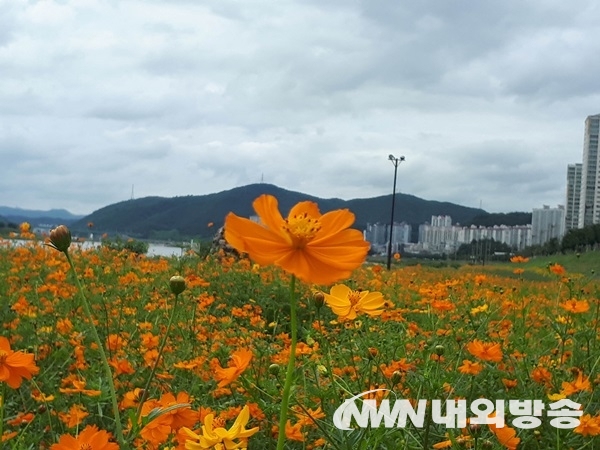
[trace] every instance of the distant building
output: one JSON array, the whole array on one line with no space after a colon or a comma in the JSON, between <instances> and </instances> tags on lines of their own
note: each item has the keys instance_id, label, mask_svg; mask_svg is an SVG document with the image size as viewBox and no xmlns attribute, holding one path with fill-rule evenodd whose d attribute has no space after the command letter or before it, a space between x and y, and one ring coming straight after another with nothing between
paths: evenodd
<instances>
[{"instance_id":1,"label":"distant building","mask_svg":"<svg viewBox=\"0 0 600 450\"><path fill-rule=\"evenodd\" d=\"M430 223L426 223L419 226L419 239L418 244L411 246L411 250L416 252L445 253L452 253L457 250L460 245L491 238L505 244L516 250L521 250L531 245L532 237L532 226L528 224L517 226L496 225L492 227L488 227L472 225L468 227L462 227L458 224L452 225L452 220L450 216L432 216Z\"/></svg>"},{"instance_id":2,"label":"distant building","mask_svg":"<svg viewBox=\"0 0 600 450\"><path fill-rule=\"evenodd\" d=\"M379 253L387 253L390 225L378 223L373 224L367 223L364 233L364 237L371 245L372 251ZM411 225L404 222L400 223L394 222L393 226L392 243L392 253L399 252L401 246L410 243L412 229Z\"/></svg>"},{"instance_id":3,"label":"distant building","mask_svg":"<svg viewBox=\"0 0 600 450\"><path fill-rule=\"evenodd\" d=\"M579 216L582 181L582 163L577 163L575 164L569 164L567 170L567 184L566 199L565 222L565 230L567 231L579 228Z\"/></svg>"},{"instance_id":4,"label":"distant building","mask_svg":"<svg viewBox=\"0 0 600 450\"><path fill-rule=\"evenodd\" d=\"M581 228L594 224L600 223L600 163L599 144L600 120L600 114L586 117L583 152L583 157L578 225Z\"/></svg>"},{"instance_id":5,"label":"distant building","mask_svg":"<svg viewBox=\"0 0 600 450\"><path fill-rule=\"evenodd\" d=\"M556 208L551 208L547 205L544 205L543 208L534 208L532 215L532 245L542 245L554 238L561 239L565 233L565 211L564 207L560 205Z\"/></svg>"}]
</instances>

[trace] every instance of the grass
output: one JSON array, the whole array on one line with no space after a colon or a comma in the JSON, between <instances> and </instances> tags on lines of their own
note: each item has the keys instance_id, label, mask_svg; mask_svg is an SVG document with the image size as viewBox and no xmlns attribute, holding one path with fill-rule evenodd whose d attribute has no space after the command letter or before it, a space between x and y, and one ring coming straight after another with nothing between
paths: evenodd
<instances>
[{"instance_id":1,"label":"grass","mask_svg":"<svg viewBox=\"0 0 600 450\"><path fill-rule=\"evenodd\" d=\"M313 290L329 291L329 286L297 285L299 331L288 424L285 429L287 449L394 449L468 448L477 449L600 449L599 389L600 379L600 285L597 276L588 276L597 254L545 259L535 258L524 264L447 267L409 266L403 260L388 272L381 264L366 264L344 283L352 288L381 292L386 300L385 311L379 316L360 315L356 320L342 321L328 306L315 303ZM290 340L289 277L274 267L258 267L250 261L223 257L148 258L123 251L100 249L73 252L73 261L111 366L126 444L122 448L151 449L185 449L185 427L201 434L210 414L216 418L215 425L229 429L247 405L249 412L247 429L258 428L247 440L248 449L274 450ZM0 381L3 400L0 413L5 449L50 448L66 436L76 436L92 424L115 438L117 426L97 346L77 294L77 285L63 255L34 242L29 246L14 248L0 245L0 297L1 335L10 340L12 351L33 355L39 371L15 389ZM504 433L484 425L449 429L429 408L422 426L358 427L356 421L348 432L335 428L332 418L343 400L372 389L384 389L376 399L440 399L444 408L455 400L541 400L547 406L561 395L582 405L586 427L556 429L544 411L537 429L520 429L512 424L517 415L507 407ZM187 286L176 304L168 282L173 275L182 275ZM560 276L546 269L550 261L564 265L568 272Z\"/></svg>"}]
</instances>

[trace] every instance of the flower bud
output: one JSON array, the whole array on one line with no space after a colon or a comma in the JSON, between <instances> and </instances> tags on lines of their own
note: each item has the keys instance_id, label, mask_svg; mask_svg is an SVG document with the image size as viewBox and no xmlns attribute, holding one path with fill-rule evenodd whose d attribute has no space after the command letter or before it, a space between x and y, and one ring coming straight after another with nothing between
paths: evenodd
<instances>
[{"instance_id":1,"label":"flower bud","mask_svg":"<svg viewBox=\"0 0 600 450\"><path fill-rule=\"evenodd\" d=\"M268 371L271 375L278 375L280 370L280 366L279 365L274 363L269 366Z\"/></svg>"},{"instance_id":2,"label":"flower bud","mask_svg":"<svg viewBox=\"0 0 600 450\"><path fill-rule=\"evenodd\" d=\"M177 275L171 277L169 282L171 291L173 294L177 295L183 292L186 288L186 284L185 279L181 276Z\"/></svg>"},{"instance_id":3,"label":"flower bud","mask_svg":"<svg viewBox=\"0 0 600 450\"><path fill-rule=\"evenodd\" d=\"M391 379L392 385L396 385L397 384L401 381L402 377L402 375L400 371L394 371L392 374Z\"/></svg>"},{"instance_id":4,"label":"flower bud","mask_svg":"<svg viewBox=\"0 0 600 450\"><path fill-rule=\"evenodd\" d=\"M59 251L66 253L70 246L72 238L70 230L64 225L59 225L59 226L51 230L49 236L50 243L46 244L54 248Z\"/></svg>"},{"instance_id":5,"label":"flower bud","mask_svg":"<svg viewBox=\"0 0 600 450\"><path fill-rule=\"evenodd\" d=\"M325 298L323 293L321 292L315 292L313 295L313 300L315 305L317 309L320 309L324 304Z\"/></svg>"},{"instance_id":6,"label":"flower bud","mask_svg":"<svg viewBox=\"0 0 600 450\"><path fill-rule=\"evenodd\" d=\"M435 348L435 353L439 356L443 355L445 351L445 347L442 345L436 345Z\"/></svg>"}]
</instances>

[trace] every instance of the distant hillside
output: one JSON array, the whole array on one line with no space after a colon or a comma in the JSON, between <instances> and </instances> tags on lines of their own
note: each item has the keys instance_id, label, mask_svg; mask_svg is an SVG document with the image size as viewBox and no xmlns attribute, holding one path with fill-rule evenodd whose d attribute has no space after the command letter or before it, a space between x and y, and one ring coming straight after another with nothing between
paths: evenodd
<instances>
[{"instance_id":1,"label":"distant hillside","mask_svg":"<svg viewBox=\"0 0 600 450\"><path fill-rule=\"evenodd\" d=\"M476 216L471 221L463 224L467 226L473 225L490 227L496 225L517 226L531 224L532 222L532 213L522 212L513 212L509 213L488 213Z\"/></svg>"},{"instance_id":2,"label":"distant hillside","mask_svg":"<svg viewBox=\"0 0 600 450\"><path fill-rule=\"evenodd\" d=\"M141 238L166 238L195 237L208 238L213 236L217 228L223 225L225 216L230 212L246 217L253 216L252 201L262 194L272 194L278 199L280 209L285 217L291 207L300 201L309 200L317 202L322 213L335 209L348 208L356 215L355 228L363 229L368 222L373 223L377 222L390 223L391 195L364 199L355 199L347 201L340 199L322 199L297 192L289 191L270 184L253 184L221 192L200 196L189 196L169 198L149 197L125 201L107 206L94 212L71 225L73 230L81 232L88 231L87 224L92 221L96 233L119 233ZM403 194L397 194L396 201L395 218L397 222L404 221L415 226L431 219L432 215L451 215L454 222L466 222L486 212L480 209L466 207L450 203L424 200L414 196ZM213 223L214 227L209 227L208 223Z\"/></svg>"},{"instance_id":3,"label":"distant hillside","mask_svg":"<svg viewBox=\"0 0 600 450\"><path fill-rule=\"evenodd\" d=\"M39 210L29 210L25 209L0 206L0 214L7 222L19 224L23 222L28 222L35 227L41 225L55 225L63 223L68 225L84 216L71 214L69 211L62 209L53 209L45 211Z\"/></svg>"}]
</instances>

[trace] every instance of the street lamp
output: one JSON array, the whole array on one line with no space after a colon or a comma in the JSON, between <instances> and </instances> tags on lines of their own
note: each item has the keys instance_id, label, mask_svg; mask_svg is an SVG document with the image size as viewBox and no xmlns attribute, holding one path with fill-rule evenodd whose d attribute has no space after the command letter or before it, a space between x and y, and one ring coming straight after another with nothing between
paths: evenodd
<instances>
[{"instance_id":1,"label":"street lamp","mask_svg":"<svg viewBox=\"0 0 600 450\"><path fill-rule=\"evenodd\" d=\"M391 257L392 241L393 231L394 217L395 201L395 197L397 174L397 170L399 163L406 160L404 156L397 158L390 154L388 158L391 161L395 168L394 175L392 202L391 212L390 229L388 245L387 254L387 269L389 270L391 267Z\"/></svg>"}]
</instances>

